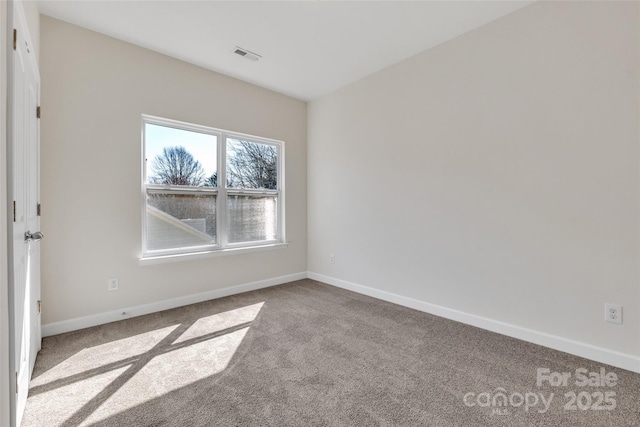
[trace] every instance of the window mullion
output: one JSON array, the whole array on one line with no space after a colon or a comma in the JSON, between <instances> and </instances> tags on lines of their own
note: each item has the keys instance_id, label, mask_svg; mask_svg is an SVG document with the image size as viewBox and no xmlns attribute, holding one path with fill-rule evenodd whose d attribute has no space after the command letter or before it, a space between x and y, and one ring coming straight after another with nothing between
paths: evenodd
<instances>
[{"instance_id":1,"label":"window mullion","mask_svg":"<svg viewBox=\"0 0 640 427\"><path fill-rule=\"evenodd\" d=\"M217 233L219 240L219 245L223 248L227 247L228 243L228 232L227 203L227 191L226 184L227 180L226 175L226 142L227 136L223 132L218 149L218 178L217 182L218 186L217 209L216 208L217 218Z\"/></svg>"},{"instance_id":2,"label":"window mullion","mask_svg":"<svg viewBox=\"0 0 640 427\"><path fill-rule=\"evenodd\" d=\"M283 242L286 240L285 229L285 209L284 211L285 201L284 187L285 179L285 163L284 142L277 147L278 156L277 183L278 196L276 208L277 220L277 239Z\"/></svg>"},{"instance_id":3,"label":"window mullion","mask_svg":"<svg viewBox=\"0 0 640 427\"><path fill-rule=\"evenodd\" d=\"M218 188L208 187L204 187L186 186L178 187L166 186L150 184L145 184L145 188L147 192L163 193L174 194L215 194L218 192Z\"/></svg>"},{"instance_id":4,"label":"window mullion","mask_svg":"<svg viewBox=\"0 0 640 427\"><path fill-rule=\"evenodd\" d=\"M280 194L280 190L273 190L251 189L245 189L239 188L241 189L228 189L228 194L242 196L277 196Z\"/></svg>"}]
</instances>

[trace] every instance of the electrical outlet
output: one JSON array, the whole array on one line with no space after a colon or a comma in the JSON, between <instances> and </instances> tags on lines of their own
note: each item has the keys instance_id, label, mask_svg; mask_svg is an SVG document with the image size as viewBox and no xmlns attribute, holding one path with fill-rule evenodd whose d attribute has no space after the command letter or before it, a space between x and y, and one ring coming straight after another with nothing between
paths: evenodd
<instances>
[{"instance_id":1,"label":"electrical outlet","mask_svg":"<svg viewBox=\"0 0 640 427\"><path fill-rule=\"evenodd\" d=\"M605 321L618 324L622 324L622 306L617 304L605 303Z\"/></svg>"},{"instance_id":2,"label":"electrical outlet","mask_svg":"<svg viewBox=\"0 0 640 427\"><path fill-rule=\"evenodd\" d=\"M331 264L335 264L335 256L334 254L330 254L329 257L329 263Z\"/></svg>"},{"instance_id":3,"label":"electrical outlet","mask_svg":"<svg viewBox=\"0 0 640 427\"><path fill-rule=\"evenodd\" d=\"M108 289L110 291L118 290L119 288L119 282L118 278L110 278L107 280L108 286L107 290Z\"/></svg>"}]
</instances>

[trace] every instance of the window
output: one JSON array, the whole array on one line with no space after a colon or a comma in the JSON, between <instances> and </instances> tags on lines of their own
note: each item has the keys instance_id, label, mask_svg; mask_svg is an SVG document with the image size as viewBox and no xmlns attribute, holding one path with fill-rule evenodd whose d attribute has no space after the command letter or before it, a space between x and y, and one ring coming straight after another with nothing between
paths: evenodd
<instances>
[{"instance_id":1,"label":"window","mask_svg":"<svg viewBox=\"0 0 640 427\"><path fill-rule=\"evenodd\" d=\"M206 252L276 244L284 242L283 203L283 142L143 115L143 206L143 257Z\"/></svg>"}]
</instances>

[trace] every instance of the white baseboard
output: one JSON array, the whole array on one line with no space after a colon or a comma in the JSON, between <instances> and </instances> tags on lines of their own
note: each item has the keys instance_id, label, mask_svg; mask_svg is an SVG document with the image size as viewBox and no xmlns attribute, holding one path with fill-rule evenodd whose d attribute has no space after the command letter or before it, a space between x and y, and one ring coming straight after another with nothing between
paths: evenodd
<instances>
[{"instance_id":1,"label":"white baseboard","mask_svg":"<svg viewBox=\"0 0 640 427\"><path fill-rule=\"evenodd\" d=\"M277 285L307 278L307 272L301 272L299 273L243 284L180 297L172 299L137 306L124 308L108 312L42 325L42 337L55 335L125 319L192 304L241 293Z\"/></svg>"},{"instance_id":2,"label":"white baseboard","mask_svg":"<svg viewBox=\"0 0 640 427\"><path fill-rule=\"evenodd\" d=\"M42 333L44 337L72 331L187 305L308 278L379 299L480 328L606 364L638 373L640 373L640 357L611 350L589 344L475 315L404 296L312 272L298 273L234 286L133 307L129 307L108 312L42 325Z\"/></svg>"},{"instance_id":3,"label":"white baseboard","mask_svg":"<svg viewBox=\"0 0 640 427\"><path fill-rule=\"evenodd\" d=\"M564 352L609 365L635 372L640 374L640 357L615 351L581 342L487 318L440 306L412 298L399 295L316 273L308 272L308 278L379 299L466 324Z\"/></svg>"}]
</instances>

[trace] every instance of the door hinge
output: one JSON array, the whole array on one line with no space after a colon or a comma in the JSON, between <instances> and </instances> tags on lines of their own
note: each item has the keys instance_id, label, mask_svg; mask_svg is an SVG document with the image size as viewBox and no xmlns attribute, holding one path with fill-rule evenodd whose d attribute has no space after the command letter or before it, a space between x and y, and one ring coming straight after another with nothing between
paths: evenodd
<instances>
[{"instance_id":1,"label":"door hinge","mask_svg":"<svg viewBox=\"0 0 640 427\"><path fill-rule=\"evenodd\" d=\"M17 29L13 29L13 49L16 50L17 48Z\"/></svg>"},{"instance_id":2,"label":"door hinge","mask_svg":"<svg viewBox=\"0 0 640 427\"><path fill-rule=\"evenodd\" d=\"M15 393L18 394L19 390L18 374L17 370L15 373Z\"/></svg>"},{"instance_id":3,"label":"door hinge","mask_svg":"<svg viewBox=\"0 0 640 427\"><path fill-rule=\"evenodd\" d=\"M16 202L14 199L13 204L13 222L17 221L16 220Z\"/></svg>"},{"instance_id":4,"label":"door hinge","mask_svg":"<svg viewBox=\"0 0 640 427\"><path fill-rule=\"evenodd\" d=\"M41 314L42 310L42 304L41 300L38 300L37 303L37 308L38 314Z\"/></svg>"},{"instance_id":5,"label":"door hinge","mask_svg":"<svg viewBox=\"0 0 640 427\"><path fill-rule=\"evenodd\" d=\"M39 202L37 205L37 216L41 216L41 205Z\"/></svg>"},{"instance_id":6,"label":"door hinge","mask_svg":"<svg viewBox=\"0 0 640 427\"><path fill-rule=\"evenodd\" d=\"M39 106L37 106L36 111L36 116L39 120L41 117L41 107Z\"/></svg>"}]
</instances>

